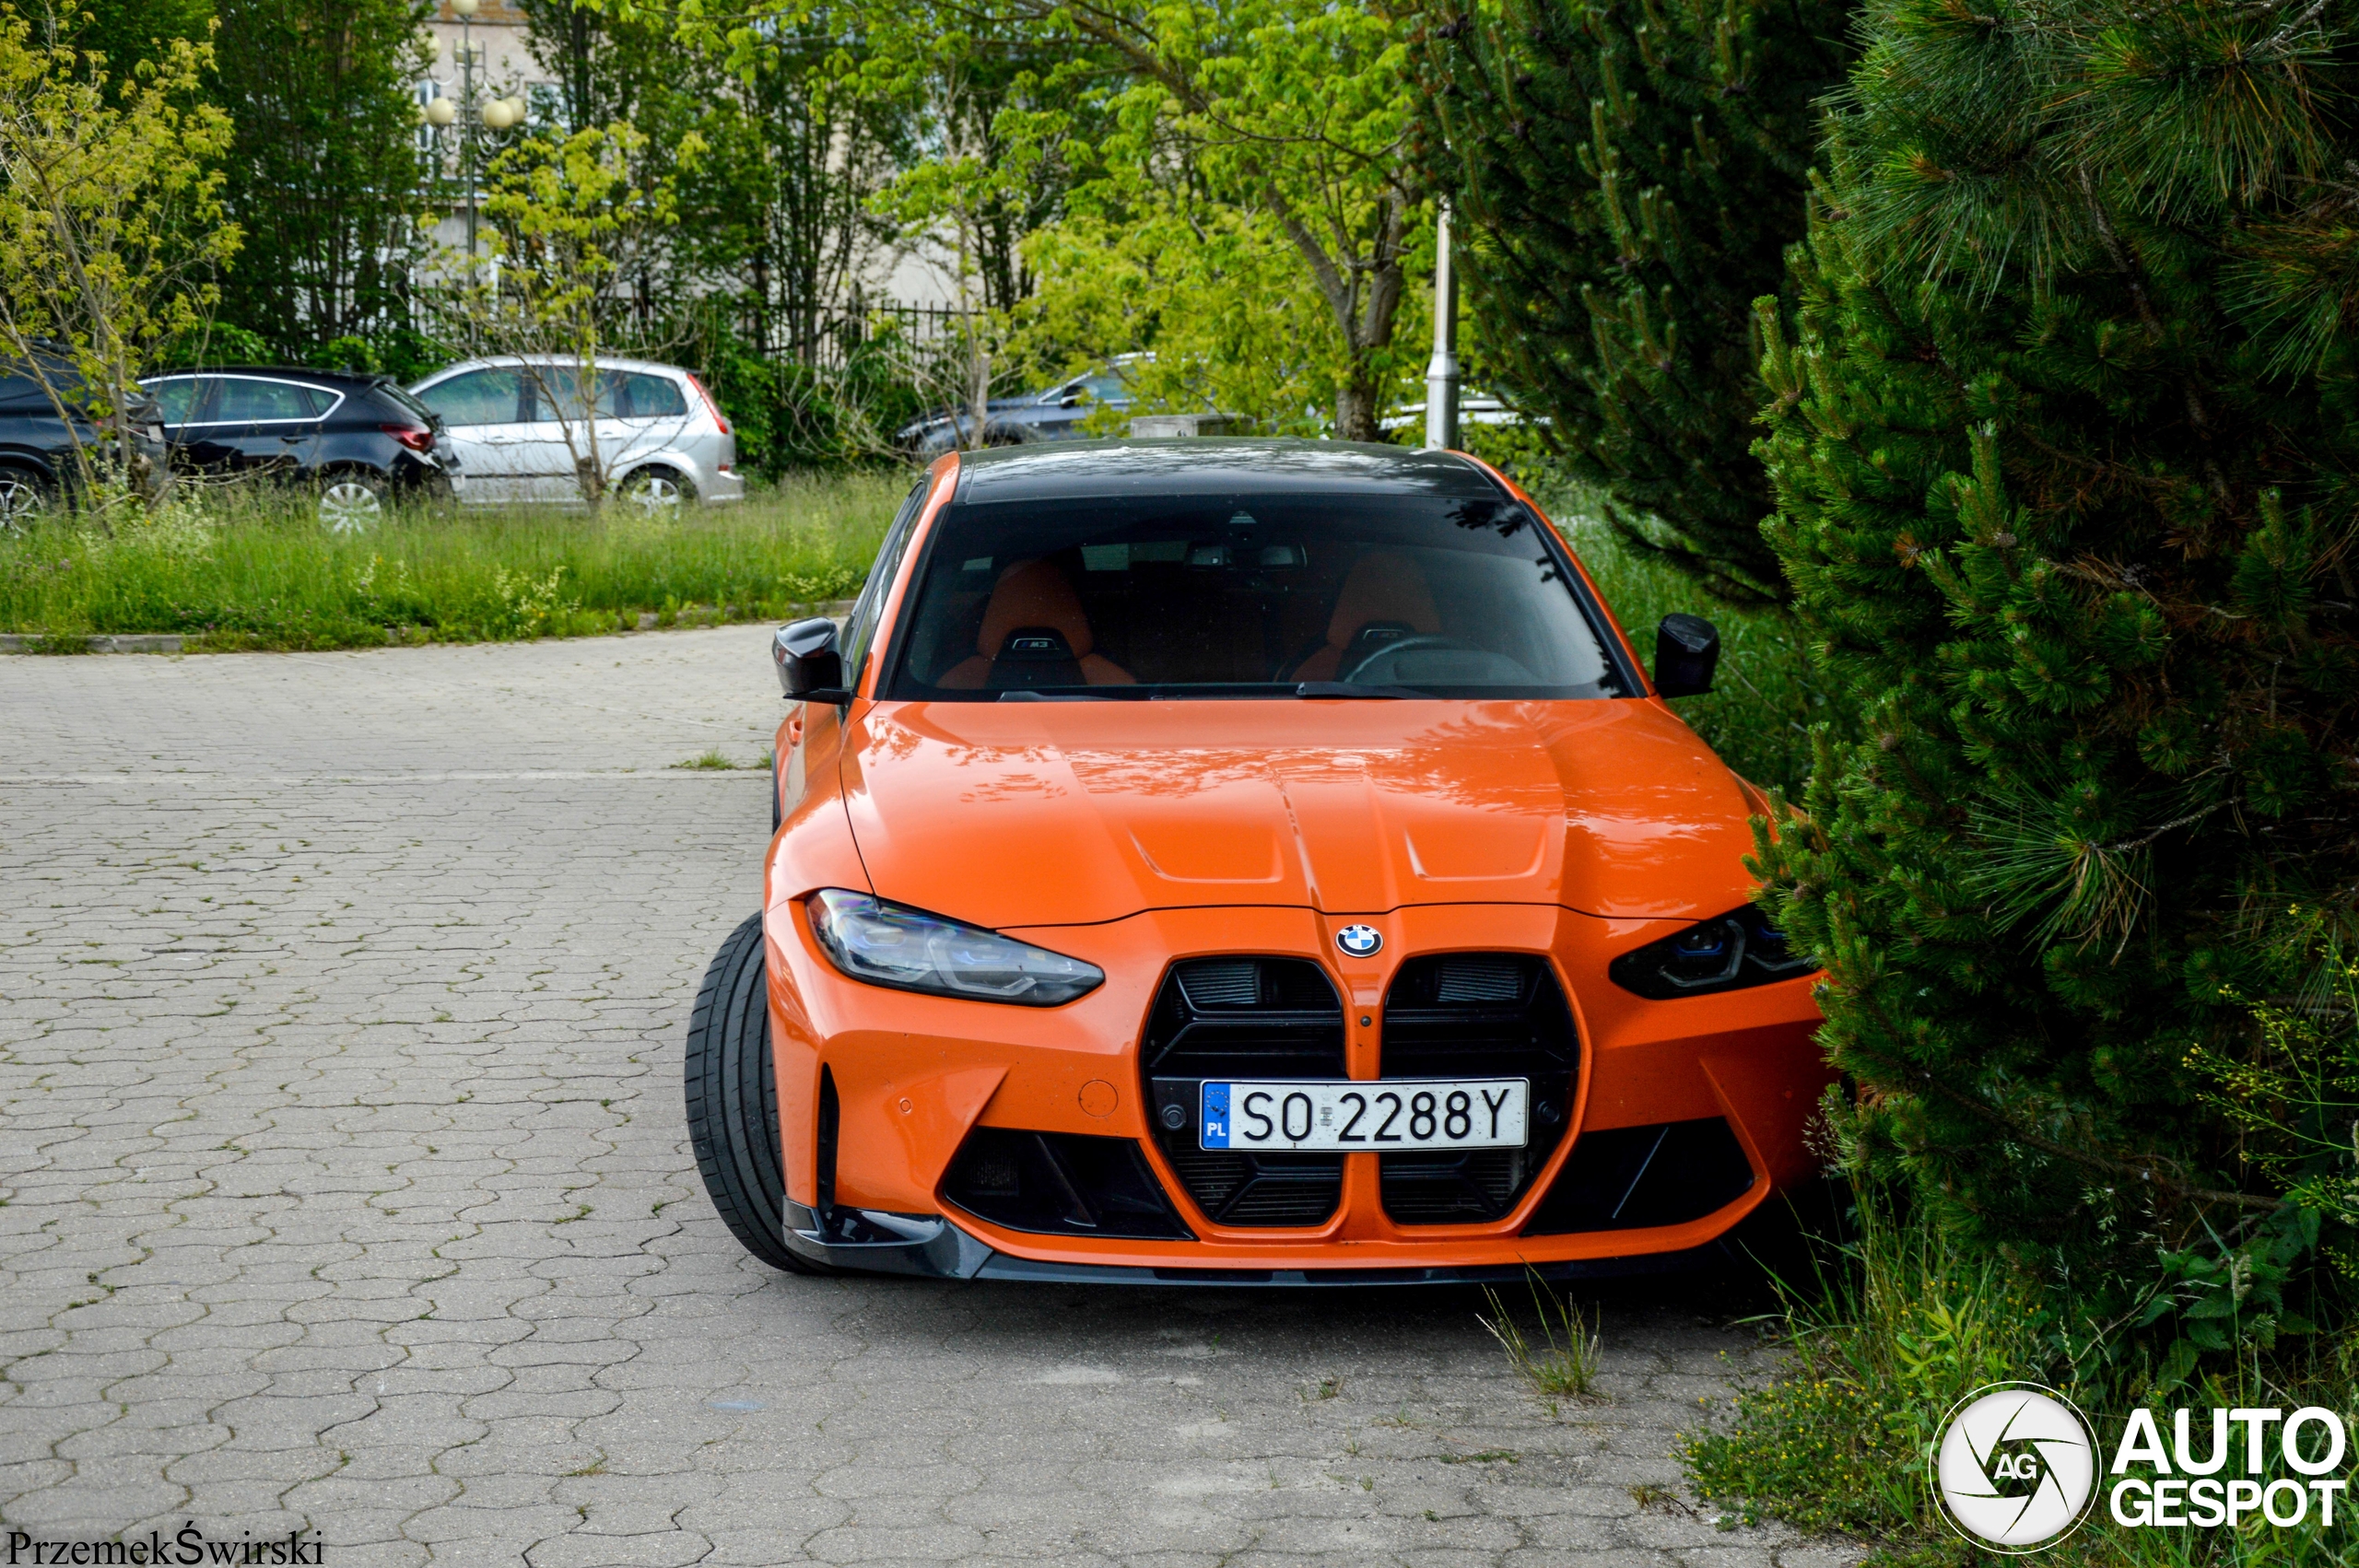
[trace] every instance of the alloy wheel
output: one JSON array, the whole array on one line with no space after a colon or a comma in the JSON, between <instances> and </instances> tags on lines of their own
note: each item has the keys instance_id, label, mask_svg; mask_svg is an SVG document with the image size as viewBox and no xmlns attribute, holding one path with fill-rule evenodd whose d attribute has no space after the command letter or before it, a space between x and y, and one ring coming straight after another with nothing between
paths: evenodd
<instances>
[{"instance_id":1,"label":"alloy wheel","mask_svg":"<svg viewBox=\"0 0 2359 1568\"><path fill-rule=\"evenodd\" d=\"M18 471L0 471L0 532L13 532L39 517L47 509L48 497L37 478Z\"/></svg>"},{"instance_id":2,"label":"alloy wheel","mask_svg":"<svg viewBox=\"0 0 2359 1568\"><path fill-rule=\"evenodd\" d=\"M628 498L643 509L651 513L676 509L682 504L683 495L679 482L668 473L647 472L634 476L627 492Z\"/></svg>"},{"instance_id":3,"label":"alloy wheel","mask_svg":"<svg viewBox=\"0 0 2359 1568\"><path fill-rule=\"evenodd\" d=\"M333 481L322 491L319 503L320 521L328 531L340 533L364 532L381 518L383 503L375 488L361 479L346 478Z\"/></svg>"}]
</instances>

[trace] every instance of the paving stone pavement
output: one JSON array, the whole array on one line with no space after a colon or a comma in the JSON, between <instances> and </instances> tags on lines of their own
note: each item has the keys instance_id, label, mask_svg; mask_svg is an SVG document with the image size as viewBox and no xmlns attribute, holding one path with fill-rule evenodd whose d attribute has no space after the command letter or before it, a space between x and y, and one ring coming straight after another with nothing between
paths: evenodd
<instances>
[{"instance_id":1,"label":"paving stone pavement","mask_svg":"<svg viewBox=\"0 0 2359 1568\"><path fill-rule=\"evenodd\" d=\"M713 747L745 764L762 755L778 711L759 627L573 642L319 655L6 659L0 683L0 1524L47 1539L172 1533L192 1518L219 1540L315 1531L332 1564L904 1563L1833 1565L1848 1554L1769 1529L1722 1529L1677 1496L1674 1432L1701 1421L1764 1352L1709 1320L1693 1282L1626 1288L1604 1297L1602 1398L1547 1405L1524 1392L1461 1291L1263 1293L782 1277L745 1258L710 1211L689 1155L676 1076L688 1004L710 952L758 899L767 774L670 767Z\"/></svg>"}]
</instances>

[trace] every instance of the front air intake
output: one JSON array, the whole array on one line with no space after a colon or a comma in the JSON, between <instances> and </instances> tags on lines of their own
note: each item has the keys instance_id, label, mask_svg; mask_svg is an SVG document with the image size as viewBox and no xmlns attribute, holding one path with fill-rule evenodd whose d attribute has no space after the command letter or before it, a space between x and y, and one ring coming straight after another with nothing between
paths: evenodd
<instances>
[{"instance_id":1,"label":"front air intake","mask_svg":"<svg viewBox=\"0 0 2359 1568\"><path fill-rule=\"evenodd\" d=\"M1524 1232L1532 1235L1661 1227L1686 1223L1714 1212L1750 1190L1756 1176L1725 1117L1713 1117L1581 1133L1566 1164Z\"/></svg>"},{"instance_id":2,"label":"front air intake","mask_svg":"<svg viewBox=\"0 0 2359 1568\"><path fill-rule=\"evenodd\" d=\"M970 1132L949 1168L942 1189L949 1201L986 1221L1022 1232L1145 1239L1194 1239L1170 1205L1138 1144L1131 1139L982 1127Z\"/></svg>"},{"instance_id":3,"label":"front air intake","mask_svg":"<svg viewBox=\"0 0 2359 1568\"><path fill-rule=\"evenodd\" d=\"M1563 1137L1572 1101L1579 1059L1578 1035L1561 989L1545 959L1525 954L1434 954L1404 961L1387 996L1383 1024L1381 1075L1384 1079L1524 1078L1531 1082L1530 1142L1525 1148L1379 1155L1379 1189L1386 1212L1396 1223L1416 1225L1483 1223L1503 1219L1520 1201Z\"/></svg>"},{"instance_id":4,"label":"front air intake","mask_svg":"<svg viewBox=\"0 0 2359 1568\"><path fill-rule=\"evenodd\" d=\"M1166 977L1151 1013L1142 1049L1142 1069L1157 1144L1198 1207L1215 1224L1245 1227L1294 1227L1320 1225L1332 1215L1340 1200L1343 1158L1340 1154L1262 1154L1200 1148L1197 1131L1202 1083L1210 1079L1345 1079L1344 1019L1340 1000L1323 970L1306 959L1238 956L1191 960L1177 965Z\"/></svg>"}]
</instances>

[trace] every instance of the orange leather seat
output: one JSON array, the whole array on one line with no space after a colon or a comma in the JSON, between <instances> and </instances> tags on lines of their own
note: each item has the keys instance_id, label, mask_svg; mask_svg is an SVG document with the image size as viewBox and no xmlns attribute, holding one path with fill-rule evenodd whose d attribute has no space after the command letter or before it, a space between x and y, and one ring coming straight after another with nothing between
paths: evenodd
<instances>
[{"instance_id":1,"label":"orange leather seat","mask_svg":"<svg viewBox=\"0 0 2359 1568\"><path fill-rule=\"evenodd\" d=\"M933 684L953 690L981 690L993 686L993 669L1013 632L1033 628L1050 629L1062 637L1086 684L1092 685L1136 684L1131 673L1094 651L1094 637L1079 599L1063 571L1049 560L1036 558L1011 564L997 579L979 629L975 653L947 670Z\"/></svg>"},{"instance_id":2,"label":"orange leather seat","mask_svg":"<svg viewBox=\"0 0 2359 1568\"><path fill-rule=\"evenodd\" d=\"M1361 633L1372 625L1393 623L1408 626L1408 635L1438 635L1442 627L1428 588L1412 560L1396 551L1375 551L1362 556L1351 568L1339 593L1323 644L1298 663L1289 678L1301 681L1328 681L1337 678L1344 655Z\"/></svg>"}]
</instances>

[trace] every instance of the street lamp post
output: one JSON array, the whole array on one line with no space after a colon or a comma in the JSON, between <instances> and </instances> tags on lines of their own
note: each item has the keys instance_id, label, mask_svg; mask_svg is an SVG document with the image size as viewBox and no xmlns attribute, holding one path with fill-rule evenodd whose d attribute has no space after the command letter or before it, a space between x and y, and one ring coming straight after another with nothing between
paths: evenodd
<instances>
[{"instance_id":1,"label":"street lamp post","mask_svg":"<svg viewBox=\"0 0 2359 1568\"><path fill-rule=\"evenodd\" d=\"M475 128L477 118L474 81L475 56L471 39L471 18L479 10L480 0L450 0L451 10L461 19L463 33L461 54L463 156L467 195L465 240L471 278L477 250L477 201Z\"/></svg>"},{"instance_id":2,"label":"street lamp post","mask_svg":"<svg viewBox=\"0 0 2359 1568\"><path fill-rule=\"evenodd\" d=\"M1435 317L1434 347L1426 376L1426 443L1428 448L1455 449L1460 445L1459 412L1460 369L1455 353L1456 288L1452 253L1449 208L1446 201L1440 206L1438 219L1434 310Z\"/></svg>"}]
</instances>

